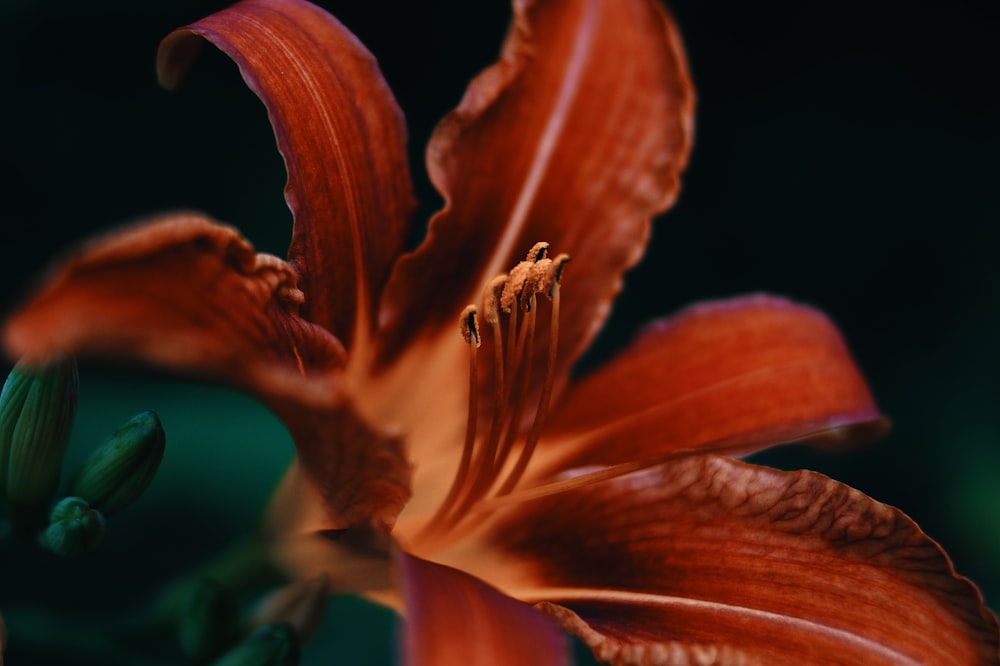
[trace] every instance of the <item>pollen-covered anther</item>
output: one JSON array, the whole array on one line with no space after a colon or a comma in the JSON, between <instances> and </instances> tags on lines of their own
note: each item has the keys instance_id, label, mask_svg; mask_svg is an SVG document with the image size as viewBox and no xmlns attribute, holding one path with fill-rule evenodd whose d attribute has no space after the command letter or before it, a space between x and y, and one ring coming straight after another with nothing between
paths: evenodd
<instances>
[{"instance_id":1,"label":"pollen-covered anther","mask_svg":"<svg viewBox=\"0 0 1000 666\"><path fill-rule=\"evenodd\" d=\"M481 345L481 340L478 323L477 308L473 305L468 305L463 311L460 320L460 325L464 340L468 344L473 345L477 348Z\"/></svg>"},{"instance_id":2,"label":"pollen-covered anther","mask_svg":"<svg viewBox=\"0 0 1000 666\"><path fill-rule=\"evenodd\" d=\"M559 285L566 265L571 259L570 255L564 253L557 256L551 262L543 279L542 289L550 299L553 298L556 289Z\"/></svg>"},{"instance_id":3,"label":"pollen-covered anther","mask_svg":"<svg viewBox=\"0 0 1000 666\"><path fill-rule=\"evenodd\" d=\"M493 325L499 323L501 303L501 297L508 280L508 276L504 273L495 277L489 282L484 290L483 301L483 317L487 324Z\"/></svg>"},{"instance_id":4,"label":"pollen-covered anther","mask_svg":"<svg viewBox=\"0 0 1000 666\"><path fill-rule=\"evenodd\" d=\"M526 262L535 263L547 258L550 245L548 242L539 242L534 244L527 254Z\"/></svg>"},{"instance_id":5,"label":"pollen-covered anther","mask_svg":"<svg viewBox=\"0 0 1000 666\"><path fill-rule=\"evenodd\" d=\"M514 306L518 301L527 280L530 274L534 262L524 261L518 263L510 272L502 293L500 302L502 312L510 314Z\"/></svg>"},{"instance_id":6,"label":"pollen-covered anther","mask_svg":"<svg viewBox=\"0 0 1000 666\"><path fill-rule=\"evenodd\" d=\"M540 291L547 290L545 283L547 275L553 261L547 258L543 258L532 265L524 284L521 295L521 306L523 311L530 312L533 306L536 296Z\"/></svg>"}]
</instances>

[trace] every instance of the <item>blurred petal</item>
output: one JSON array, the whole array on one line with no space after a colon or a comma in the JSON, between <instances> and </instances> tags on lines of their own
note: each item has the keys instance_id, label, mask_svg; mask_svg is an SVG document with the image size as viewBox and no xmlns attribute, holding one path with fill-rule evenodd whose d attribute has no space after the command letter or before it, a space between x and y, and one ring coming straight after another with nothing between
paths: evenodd
<instances>
[{"instance_id":1,"label":"blurred petal","mask_svg":"<svg viewBox=\"0 0 1000 666\"><path fill-rule=\"evenodd\" d=\"M556 608L545 606L569 630L581 636L601 657L617 663L646 663L622 655L681 648L676 643L743 653L766 664L994 664L999 657L997 619L984 608L979 592L968 580L956 575L945 553L902 513L814 472L781 472L716 456L698 456L521 505L485 536L498 553L490 562L524 563L518 574L508 573L503 589L524 600L553 602L574 611L593 631Z\"/></svg>"},{"instance_id":2,"label":"blurred petal","mask_svg":"<svg viewBox=\"0 0 1000 666\"><path fill-rule=\"evenodd\" d=\"M289 256L306 297L302 316L326 328L350 346L358 324L371 324L375 305L393 262L403 248L408 218L414 205L405 149L406 135L402 116L371 54L346 28L326 12L303 0L247 0L170 34L161 44L157 62L161 82L173 88L190 68L204 37L236 61L246 82L265 104L289 175L285 195L295 221Z\"/></svg>"},{"instance_id":3,"label":"blurred petal","mask_svg":"<svg viewBox=\"0 0 1000 666\"><path fill-rule=\"evenodd\" d=\"M72 354L90 354L136 361L208 377L254 391L251 373L258 365L276 365L298 373L338 368L344 363L344 348L327 332L296 315L302 296L291 268L275 256L256 254L250 244L234 229L195 214L177 214L158 219L112 234L95 242L57 268L44 285L5 325L4 344L8 353L29 363Z\"/></svg>"},{"instance_id":4,"label":"blurred petal","mask_svg":"<svg viewBox=\"0 0 1000 666\"><path fill-rule=\"evenodd\" d=\"M138 361L176 372L211 379L251 393L275 411L291 432L306 471L302 480L323 499L320 527L339 529L374 516L390 524L408 497L409 468L399 440L367 425L352 409L336 376L345 359L343 347L330 333L296 315L302 296L290 266L274 256L256 254L236 230L196 215L173 215L122 231L98 241L61 265L29 303L6 323L3 342L8 353L31 363L68 355L95 355L125 361Z\"/></svg>"},{"instance_id":5,"label":"blurred petal","mask_svg":"<svg viewBox=\"0 0 1000 666\"><path fill-rule=\"evenodd\" d=\"M836 328L819 311L778 298L758 295L696 305L648 327L632 344L604 366L572 387L547 426L547 469L602 464L614 464L647 459L685 449L739 453L807 438L839 443L874 437L887 427Z\"/></svg>"},{"instance_id":6,"label":"blurred petal","mask_svg":"<svg viewBox=\"0 0 1000 666\"><path fill-rule=\"evenodd\" d=\"M398 557L406 606L403 652L407 666L522 666L526 664L541 664L552 666L569 663L565 638L555 622L531 607L504 595L481 581L455 569L430 562L401 552Z\"/></svg>"},{"instance_id":7,"label":"blurred petal","mask_svg":"<svg viewBox=\"0 0 1000 666\"><path fill-rule=\"evenodd\" d=\"M338 383L303 382L301 378L286 374L272 379L271 394L263 399L286 425L295 442L298 455L297 474L282 484L302 482L307 486L294 494L283 488L286 498L279 504L284 511L279 516L275 508L269 509L269 518L288 521L299 529L318 530L343 530L373 521L390 528L410 496L410 467L402 439L369 423L358 414Z\"/></svg>"},{"instance_id":8,"label":"blurred petal","mask_svg":"<svg viewBox=\"0 0 1000 666\"><path fill-rule=\"evenodd\" d=\"M637 261L646 244L650 218L670 206L678 193L679 174L686 164L692 134L693 92L677 30L658 2L647 0L553 0L548 2L514 1L515 19L499 62L476 77L457 109L440 123L428 147L427 162L432 181L445 197L446 207L432 220L426 242L413 254L403 258L389 281L381 315L386 331L381 350L384 360L396 355L410 337L427 328L450 327L464 305L478 300L487 280L513 267L537 241L550 241L553 252L573 255L573 269L563 293L560 368L565 372L605 319L612 299L619 289L623 271ZM539 323L538 344L545 345L547 322Z\"/></svg>"}]
</instances>

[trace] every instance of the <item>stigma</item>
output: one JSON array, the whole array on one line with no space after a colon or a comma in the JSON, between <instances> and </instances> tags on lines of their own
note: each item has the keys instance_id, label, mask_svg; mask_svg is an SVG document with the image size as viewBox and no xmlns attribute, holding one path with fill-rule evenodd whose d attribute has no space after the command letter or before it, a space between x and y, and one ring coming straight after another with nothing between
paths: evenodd
<instances>
[{"instance_id":1,"label":"stigma","mask_svg":"<svg viewBox=\"0 0 1000 666\"><path fill-rule=\"evenodd\" d=\"M526 257L508 272L497 276L487 283L479 305L471 304L464 309L459 319L460 331L469 350L469 392L467 425L460 459L449 492L425 528L425 533L441 533L470 517L481 502L505 496L515 489L525 473L536 447L547 416L554 384L559 332L560 282L569 257L565 253L550 259L548 243L540 242L531 247ZM481 386L479 359L484 350L492 370L490 381ZM536 345L539 317L547 318L548 342ZM536 350L545 350L544 369L538 377ZM480 411L481 393L492 394L488 409Z\"/></svg>"}]
</instances>

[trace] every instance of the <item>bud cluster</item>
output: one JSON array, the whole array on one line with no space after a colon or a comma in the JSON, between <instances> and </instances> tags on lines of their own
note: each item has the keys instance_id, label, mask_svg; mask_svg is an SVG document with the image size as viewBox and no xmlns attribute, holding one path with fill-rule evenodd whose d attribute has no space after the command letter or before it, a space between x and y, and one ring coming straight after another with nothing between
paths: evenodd
<instances>
[{"instance_id":1,"label":"bud cluster","mask_svg":"<svg viewBox=\"0 0 1000 666\"><path fill-rule=\"evenodd\" d=\"M35 538L42 547L61 556L74 557L94 550L102 540L105 529L105 516L118 511L135 501L150 483L162 459L165 443L164 431L156 414L148 411L135 416L115 431L102 446L93 451L73 477L66 495L48 509L57 490L76 409L79 390L78 370L75 361L71 358L35 367L17 364L10 373L0 394L0 520L4 512L15 533Z\"/></svg>"}]
</instances>

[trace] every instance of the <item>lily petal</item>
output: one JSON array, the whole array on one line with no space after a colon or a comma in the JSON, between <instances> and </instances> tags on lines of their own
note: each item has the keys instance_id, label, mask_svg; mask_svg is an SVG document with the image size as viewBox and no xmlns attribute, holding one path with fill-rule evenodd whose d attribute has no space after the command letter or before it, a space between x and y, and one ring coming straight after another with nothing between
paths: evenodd
<instances>
[{"instance_id":1,"label":"lily petal","mask_svg":"<svg viewBox=\"0 0 1000 666\"><path fill-rule=\"evenodd\" d=\"M375 304L393 263L403 248L408 220L414 204L405 148L406 134L403 117L371 54L342 24L320 8L301 0L246 0L168 35L161 44L157 61L160 82L171 88L178 84L193 62L204 37L237 62L243 77L267 108L288 173L285 196L295 221L289 256L307 298L302 310L304 318L328 329L349 345L359 330L366 335L373 320Z\"/></svg>"},{"instance_id":2,"label":"lily petal","mask_svg":"<svg viewBox=\"0 0 1000 666\"><path fill-rule=\"evenodd\" d=\"M543 607L591 646L599 657L613 663L646 664L639 656L690 644L743 653L766 664L996 664L1000 658L997 619L984 608L979 592L968 580L956 575L945 553L900 511L877 502L852 489L813 472L782 472L716 456L697 456L522 505L499 524L489 537L500 562L524 562L520 581L509 579L502 589L528 601L547 601L571 610L579 619L552 606Z\"/></svg>"},{"instance_id":3,"label":"lily petal","mask_svg":"<svg viewBox=\"0 0 1000 666\"><path fill-rule=\"evenodd\" d=\"M89 246L61 266L28 304L8 321L2 335L7 352L30 363L68 355L92 355L147 364L216 381L251 393L275 411L291 432L307 475L304 480L324 499L325 519L313 528L340 529L374 515L389 524L409 496L409 468L398 440L369 426L351 410L336 373L345 363L345 349L330 333L296 315L302 299L292 267L274 256L258 254L235 229L194 214L169 216L116 233Z\"/></svg>"},{"instance_id":4,"label":"lily petal","mask_svg":"<svg viewBox=\"0 0 1000 666\"><path fill-rule=\"evenodd\" d=\"M841 444L881 435L887 427L836 328L821 312L780 298L758 295L699 304L649 326L631 345L603 367L573 386L546 427L546 469L640 461L688 449L734 453L745 453L776 444L809 439Z\"/></svg>"},{"instance_id":5,"label":"lily petal","mask_svg":"<svg viewBox=\"0 0 1000 666\"><path fill-rule=\"evenodd\" d=\"M346 357L342 346L330 333L300 318L297 313L302 298L292 268L275 256L257 254L237 230L196 214L170 215L118 232L92 243L59 267L25 307L7 321L3 340L8 353L29 363L71 354L88 354L132 360L209 377L236 386L252 386L248 373L261 364L274 364L296 372L321 371L341 367Z\"/></svg>"},{"instance_id":6,"label":"lily petal","mask_svg":"<svg viewBox=\"0 0 1000 666\"><path fill-rule=\"evenodd\" d=\"M410 497L411 466L407 459L403 440L396 434L385 431L369 423L355 410L341 384L335 381L303 381L302 377L286 374L270 377L269 394L260 397L286 425L295 443L298 456L297 465L287 473L291 478L281 483L285 494L291 494L293 502L286 498L269 512L272 522L278 509L288 509L280 517L298 529L336 531L373 523L389 529ZM301 482L305 485L292 494L284 487Z\"/></svg>"},{"instance_id":7,"label":"lily petal","mask_svg":"<svg viewBox=\"0 0 1000 666\"><path fill-rule=\"evenodd\" d=\"M487 281L514 266L537 241L549 241L554 252L571 254L574 264L564 293L559 366L564 374L603 323L624 271L638 260L647 241L650 218L673 204L690 147L693 122L693 92L677 30L658 2L647 0L553 0L545 2L516 0L514 21L499 62L476 77L458 107L440 123L428 147L427 162L432 181L446 199L445 208L432 219L426 241L416 252L403 258L390 278L381 314L386 336L380 338L383 361L397 354L408 338L428 329L450 328L465 303L477 302ZM539 346L547 337L539 324Z\"/></svg>"},{"instance_id":8,"label":"lily petal","mask_svg":"<svg viewBox=\"0 0 1000 666\"><path fill-rule=\"evenodd\" d=\"M398 557L406 606L403 650L407 666L520 666L526 664L565 665L569 663L566 641L557 624L540 612L525 604L506 596L479 580L460 571L400 552Z\"/></svg>"}]
</instances>

